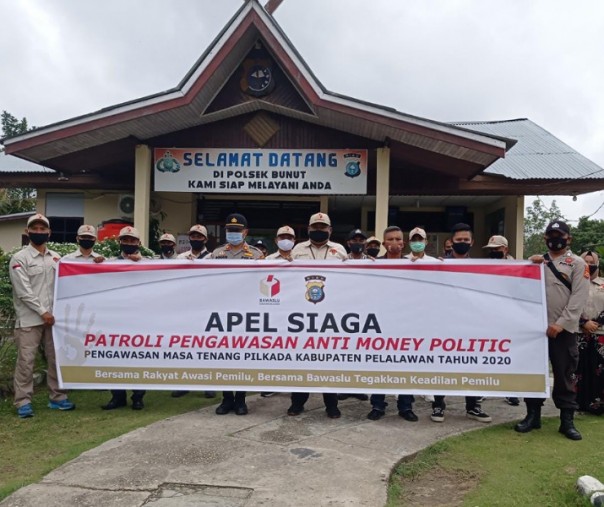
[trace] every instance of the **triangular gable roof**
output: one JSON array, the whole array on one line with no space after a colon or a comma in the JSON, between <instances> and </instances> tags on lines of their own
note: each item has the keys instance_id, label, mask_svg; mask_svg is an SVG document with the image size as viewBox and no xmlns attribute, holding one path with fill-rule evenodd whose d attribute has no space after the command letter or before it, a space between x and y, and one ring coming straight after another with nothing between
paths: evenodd
<instances>
[{"instance_id":1,"label":"triangular gable roof","mask_svg":"<svg viewBox=\"0 0 604 507\"><path fill-rule=\"evenodd\" d=\"M181 130L224 118L263 109L381 142L398 143L468 163L468 170L462 176L471 176L504 155L506 150L515 143L511 140L405 114L392 109L330 92L317 79L273 18L254 0L249 0L236 13L177 87L163 92L106 108L93 113L43 127L19 136L3 140L8 153L61 170L52 160L63 155L124 139L135 139L139 142L164 134ZM261 98L208 114L206 110L257 39L262 40L297 90L308 104L312 114L269 103Z\"/></svg>"}]
</instances>

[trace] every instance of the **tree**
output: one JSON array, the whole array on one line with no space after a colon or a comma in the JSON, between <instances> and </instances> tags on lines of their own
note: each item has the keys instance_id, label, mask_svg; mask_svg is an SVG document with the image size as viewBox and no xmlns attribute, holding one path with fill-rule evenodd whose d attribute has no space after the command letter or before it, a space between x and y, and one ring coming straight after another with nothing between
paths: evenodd
<instances>
[{"instance_id":1,"label":"tree","mask_svg":"<svg viewBox=\"0 0 604 507\"><path fill-rule=\"evenodd\" d=\"M548 223L558 219L565 220L554 199L551 205L548 209L541 200L538 198L533 201L532 206L528 206L526 209L524 225L524 251L525 259L535 254L542 254L545 248L543 237L545 229Z\"/></svg>"},{"instance_id":2,"label":"tree","mask_svg":"<svg viewBox=\"0 0 604 507\"><path fill-rule=\"evenodd\" d=\"M590 250L595 251L601 259L604 255L604 220L593 220L586 216L579 218L579 223L572 231L573 238L571 245L572 250L577 254Z\"/></svg>"},{"instance_id":3,"label":"tree","mask_svg":"<svg viewBox=\"0 0 604 507\"><path fill-rule=\"evenodd\" d=\"M30 211L35 211L35 203L36 193L35 189L29 188L8 188L4 189L0 189L0 215ZM0 118L0 122L2 129L2 137L12 137L26 132L31 129L28 125L27 119L25 117L20 120L6 111L2 111Z\"/></svg>"}]
</instances>

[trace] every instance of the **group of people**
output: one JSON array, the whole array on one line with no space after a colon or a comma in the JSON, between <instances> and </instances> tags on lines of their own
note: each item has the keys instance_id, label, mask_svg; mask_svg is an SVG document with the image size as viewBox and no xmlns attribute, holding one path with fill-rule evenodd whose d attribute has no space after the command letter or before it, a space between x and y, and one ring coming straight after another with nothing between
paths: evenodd
<instances>
[{"instance_id":1,"label":"group of people","mask_svg":"<svg viewBox=\"0 0 604 507\"><path fill-rule=\"evenodd\" d=\"M582 437L574 425L574 413L578 409L598 414L604 413L604 279L599 278L599 258L595 252L584 252L579 258L569 248L572 238L570 228L563 221L554 221L547 226L544 237L547 254L529 259L537 263L546 263L545 278L548 318L547 338L554 377L553 400L561 412L560 432L576 441ZM189 229L190 250L176 254L176 241L173 235L166 233L159 238L162 259L256 259L316 260L405 259L411 262L466 259L475 241L471 227L462 223L455 225L439 259L426 254L428 237L424 229L416 226L408 235L410 252L406 255L403 231L397 226L386 227L381 240L368 236L360 229L352 230L347 239L348 252L341 244L331 241L332 225L329 215L320 212L311 215L308 226L308 240L297 243L294 229L287 225L279 228L274 239L277 251L270 255L246 242L249 229L246 217L237 213L230 214L225 221L226 243L210 253L205 246L209 235L204 225L196 224ZM49 409L73 410L76 406L58 386L52 331L54 320L52 312L55 272L60 256L46 247L51 232L48 219L39 213L29 218L26 229L31 243L11 257L9 269L16 315L15 336L18 352L15 376L15 405L20 418L32 417L33 369L36 350L43 344L48 364ZM82 225L77 232L78 249L65 257L103 263L104 258L93 250L97 232L92 225ZM120 254L118 260L135 262L142 259L140 235L136 228L127 225L119 233ZM247 415L246 393L225 391L215 414ZM540 428L542 399L525 399L528 414L514 427L518 433ZM510 259L507 238L493 235L484 247L490 259ZM351 396L366 400L367 395L324 393L323 398L328 418L340 418L338 400ZM483 411L478 397L468 396L464 399L468 418L487 423L493 419ZM398 414L407 421L417 421L418 417L413 410L414 396L402 393L397 399ZM373 394L368 419L377 420L384 417L387 405L385 395ZM291 393L291 404L286 413L291 416L301 415L310 393ZM126 390L111 390L112 398L102 407L105 411L127 406ZM445 396L433 396L431 421L442 422L445 418ZM131 398L133 410L142 410L145 391L134 390ZM172 396L180 397L189 391L173 391ZM518 398L506 398L511 405L519 404ZM206 397L214 397L215 393L208 391Z\"/></svg>"}]
</instances>

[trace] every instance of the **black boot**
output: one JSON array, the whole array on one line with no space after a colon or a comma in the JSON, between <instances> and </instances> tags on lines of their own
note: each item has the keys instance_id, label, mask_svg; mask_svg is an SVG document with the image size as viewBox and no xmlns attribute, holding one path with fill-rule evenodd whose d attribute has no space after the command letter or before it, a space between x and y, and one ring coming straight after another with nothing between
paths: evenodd
<instances>
[{"instance_id":1,"label":"black boot","mask_svg":"<svg viewBox=\"0 0 604 507\"><path fill-rule=\"evenodd\" d=\"M559 432L563 434L568 438L572 440L583 440L581 435L574 425L574 409L560 409L560 415L561 423L559 428Z\"/></svg>"},{"instance_id":2,"label":"black boot","mask_svg":"<svg viewBox=\"0 0 604 507\"><path fill-rule=\"evenodd\" d=\"M520 422L516 424L514 428L516 432L525 433L529 432L535 429L541 429L541 405L537 405L533 403L527 403L527 414L525 418Z\"/></svg>"}]
</instances>

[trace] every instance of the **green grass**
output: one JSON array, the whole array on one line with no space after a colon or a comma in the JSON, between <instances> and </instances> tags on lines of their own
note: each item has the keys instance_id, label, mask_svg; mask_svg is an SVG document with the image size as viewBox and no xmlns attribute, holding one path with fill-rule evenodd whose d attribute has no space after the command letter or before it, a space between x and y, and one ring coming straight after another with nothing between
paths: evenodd
<instances>
[{"instance_id":1,"label":"green grass","mask_svg":"<svg viewBox=\"0 0 604 507\"><path fill-rule=\"evenodd\" d=\"M570 441L557 432L559 420L554 418L544 419L543 429L526 434L515 433L509 424L491 427L450 438L423 451L408 462L403 462L395 469L390 482L388 507L405 506L405 488L414 489L413 481L420 481L424 474L435 474L439 470L453 473L457 476L477 478L475 484L463 498L463 506L508 506L583 507L589 505L588 501L577 494L575 487L577 478L583 475L591 475L604 480L604 418L592 416L577 416L576 423L584 438L579 442ZM435 498L434 506L440 504Z\"/></svg>"},{"instance_id":2,"label":"green grass","mask_svg":"<svg viewBox=\"0 0 604 507\"><path fill-rule=\"evenodd\" d=\"M185 396L177 399L170 397L170 393L165 391L148 391L144 399L145 409L141 411L133 411L128 407L112 411L104 411L99 408L111 398L109 391L73 391L69 398L77 404L77 410L69 412L54 411L47 408L48 399L46 389L41 389L36 393L32 402L36 416L28 419L18 419L11 399L0 400L0 500L22 486L38 481L51 470L108 440L150 423L216 403L220 398L206 400L202 392L192 392Z\"/></svg>"}]
</instances>

